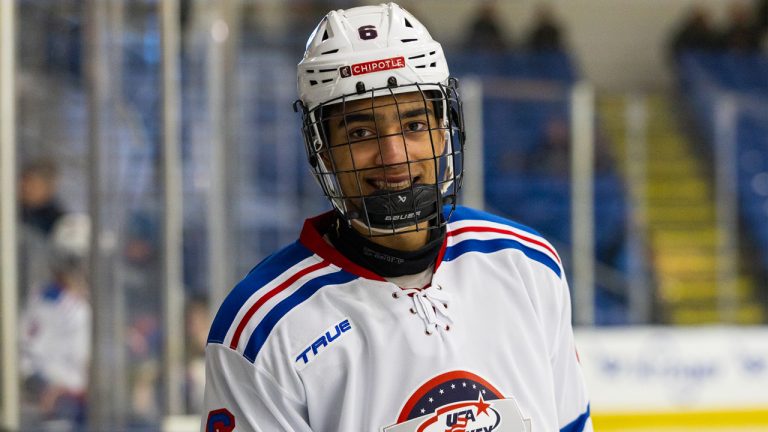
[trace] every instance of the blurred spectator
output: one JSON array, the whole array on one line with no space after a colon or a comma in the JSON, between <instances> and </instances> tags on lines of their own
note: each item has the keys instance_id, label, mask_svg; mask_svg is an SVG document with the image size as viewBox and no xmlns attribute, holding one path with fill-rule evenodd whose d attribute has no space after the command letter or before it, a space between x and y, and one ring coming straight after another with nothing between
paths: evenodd
<instances>
[{"instance_id":1,"label":"blurred spectator","mask_svg":"<svg viewBox=\"0 0 768 432\"><path fill-rule=\"evenodd\" d=\"M507 44L497 21L499 14L496 9L495 2L489 2L481 5L475 17L471 23L464 48L469 51L489 51L500 52L507 50Z\"/></svg>"},{"instance_id":2,"label":"blurred spectator","mask_svg":"<svg viewBox=\"0 0 768 432\"><path fill-rule=\"evenodd\" d=\"M700 6L695 6L691 10L678 29L674 34L671 43L671 53L675 59L683 52L693 50L715 50L719 47L717 34L712 27L710 14L706 9Z\"/></svg>"},{"instance_id":3,"label":"blurred spectator","mask_svg":"<svg viewBox=\"0 0 768 432\"><path fill-rule=\"evenodd\" d=\"M760 47L760 32L758 28L757 23L753 21L753 12L747 5L741 1L735 1L730 5L729 12L729 25L722 34L722 47L728 51L735 52L757 52Z\"/></svg>"},{"instance_id":4,"label":"blurred spectator","mask_svg":"<svg viewBox=\"0 0 768 432\"><path fill-rule=\"evenodd\" d=\"M761 0L757 8L757 14L758 18L757 22L758 30L761 36L761 45L764 52L768 54L768 0Z\"/></svg>"},{"instance_id":5,"label":"blurred spectator","mask_svg":"<svg viewBox=\"0 0 768 432\"><path fill-rule=\"evenodd\" d=\"M28 296L38 289L52 278L48 261L50 251L49 238L54 225L58 222L64 213L63 207L57 199L57 187L58 171L55 163L48 159L36 159L24 165L21 170L18 186L18 195L20 210L20 217L18 241L19 264L19 294L20 304L24 304Z\"/></svg>"},{"instance_id":6,"label":"blurred spectator","mask_svg":"<svg viewBox=\"0 0 768 432\"><path fill-rule=\"evenodd\" d=\"M159 244L159 233L156 218L146 211L138 211L131 216L127 226L123 252L123 258L126 269L124 278L129 310L134 311L148 312L149 304L157 304L153 300L159 295L160 275Z\"/></svg>"},{"instance_id":7,"label":"blurred spectator","mask_svg":"<svg viewBox=\"0 0 768 432\"><path fill-rule=\"evenodd\" d=\"M54 224L65 213L57 198L57 192L58 170L56 164L50 159L37 159L27 164L22 168L19 186L19 198L21 206L21 223L36 229L47 236L51 232Z\"/></svg>"},{"instance_id":8,"label":"blurred spectator","mask_svg":"<svg viewBox=\"0 0 768 432\"><path fill-rule=\"evenodd\" d=\"M542 134L542 138L533 151L527 155L525 166L526 172L531 173L555 176L556 177L567 177L570 172L570 133L569 126L565 118L559 117L555 117L548 120Z\"/></svg>"},{"instance_id":9,"label":"blurred spectator","mask_svg":"<svg viewBox=\"0 0 768 432\"><path fill-rule=\"evenodd\" d=\"M757 25L758 29L764 36L768 36L768 0L761 0L757 7Z\"/></svg>"},{"instance_id":10,"label":"blurred spectator","mask_svg":"<svg viewBox=\"0 0 768 432\"><path fill-rule=\"evenodd\" d=\"M23 379L24 421L29 430L71 430L83 425L85 420L85 396L88 378L88 366L90 358L91 313L86 275L86 263L90 234L90 221L86 215L70 214L60 218L52 232L51 268L53 276L37 293L30 298L21 313L20 328L20 368Z\"/></svg>"},{"instance_id":11,"label":"blurred spectator","mask_svg":"<svg viewBox=\"0 0 768 432\"><path fill-rule=\"evenodd\" d=\"M538 7L536 15L536 21L528 36L527 36L525 45L528 50L537 51L563 51L563 45L561 39L561 29L550 6L543 4Z\"/></svg>"},{"instance_id":12,"label":"blurred spectator","mask_svg":"<svg viewBox=\"0 0 768 432\"><path fill-rule=\"evenodd\" d=\"M525 172L555 177L568 178L571 168L571 136L570 127L567 118L556 116L547 120L540 140L532 152L527 155L525 163ZM613 164L610 153L607 149L607 140L601 130L596 133L593 166L596 175L609 173Z\"/></svg>"}]
</instances>

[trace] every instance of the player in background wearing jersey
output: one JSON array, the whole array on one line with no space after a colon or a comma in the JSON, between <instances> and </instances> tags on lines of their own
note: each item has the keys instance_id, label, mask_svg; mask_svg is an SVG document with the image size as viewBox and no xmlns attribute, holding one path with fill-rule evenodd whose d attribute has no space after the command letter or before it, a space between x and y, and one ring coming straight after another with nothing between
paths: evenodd
<instances>
[{"instance_id":1,"label":"player in background wearing jersey","mask_svg":"<svg viewBox=\"0 0 768 432\"><path fill-rule=\"evenodd\" d=\"M506 219L455 205L463 174L464 125L456 80L451 79L441 47L418 20L394 3L329 12L311 35L298 69L299 99L293 107L301 113L309 164L334 210L306 221L299 240L262 261L227 296L215 318L207 341L204 431L380 431L387 432L436 431L592 431L588 399L573 340L569 294L560 259L552 247L534 231Z\"/></svg>"},{"instance_id":2,"label":"player in background wearing jersey","mask_svg":"<svg viewBox=\"0 0 768 432\"><path fill-rule=\"evenodd\" d=\"M81 430L85 425L86 395L90 357L90 339L92 328L91 306L89 300L86 263L89 249L91 223L87 214L69 213L60 216L51 229L51 247L49 261L52 278L39 287L34 287L21 312L19 326L19 358L22 381L22 414L25 430L44 431L60 431Z\"/></svg>"}]
</instances>

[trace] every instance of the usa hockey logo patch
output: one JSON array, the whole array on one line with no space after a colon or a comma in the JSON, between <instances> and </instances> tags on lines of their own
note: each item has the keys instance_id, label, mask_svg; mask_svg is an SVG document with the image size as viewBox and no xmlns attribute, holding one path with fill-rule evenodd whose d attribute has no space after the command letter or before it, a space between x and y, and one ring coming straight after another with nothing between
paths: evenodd
<instances>
[{"instance_id":1,"label":"usa hockey logo patch","mask_svg":"<svg viewBox=\"0 0 768 432\"><path fill-rule=\"evenodd\" d=\"M384 432L530 432L530 420L524 419L514 399L505 397L489 383L477 375L464 371L455 371L445 373L430 380L413 393L402 409L396 424L383 428Z\"/></svg>"}]
</instances>

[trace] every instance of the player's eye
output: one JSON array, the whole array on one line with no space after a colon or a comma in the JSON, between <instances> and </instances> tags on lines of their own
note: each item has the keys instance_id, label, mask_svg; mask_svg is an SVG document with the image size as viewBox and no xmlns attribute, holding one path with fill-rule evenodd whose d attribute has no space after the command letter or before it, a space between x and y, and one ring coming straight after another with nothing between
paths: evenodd
<instances>
[{"instance_id":1,"label":"player's eye","mask_svg":"<svg viewBox=\"0 0 768 432\"><path fill-rule=\"evenodd\" d=\"M422 121L413 121L415 122L410 122L405 125L405 131L408 132L419 132L426 131L428 128L427 123Z\"/></svg>"},{"instance_id":2,"label":"player's eye","mask_svg":"<svg viewBox=\"0 0 768 432\"><path fill-rule=\"evenodd\" d=\"M365 128L354 128L349 131L348 135L351 141L358 141L368 139L374 137L375 133L369 129Z\"/></svg>"}]
</instances>

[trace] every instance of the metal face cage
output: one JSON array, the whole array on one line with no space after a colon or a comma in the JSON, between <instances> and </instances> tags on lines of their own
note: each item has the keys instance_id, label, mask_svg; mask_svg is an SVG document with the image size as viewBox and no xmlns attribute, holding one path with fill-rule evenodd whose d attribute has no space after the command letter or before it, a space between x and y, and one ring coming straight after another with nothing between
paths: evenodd
<instances>
[{"instance_id":1,"label":"metal face cage","mask_svg":"<svg viewBox=\"0 0 768 432\"><path fill-rule=\"evenodd\" d=\"M304 135L308 159L314 175L326 195L340 215L350 226L354 225L365 235L373 237L440 228L445 225L454 209L463 177L463 152L465 136L461 102L457 91L458 81L451 77L447 83L395 85L390 78L390 86L367 90L358 82L358 92L333 99L309 109L299 100L293 107L302 111ZM443 205L448 205L447 214L443 214Z\"/></svg>"}]
</instances>

